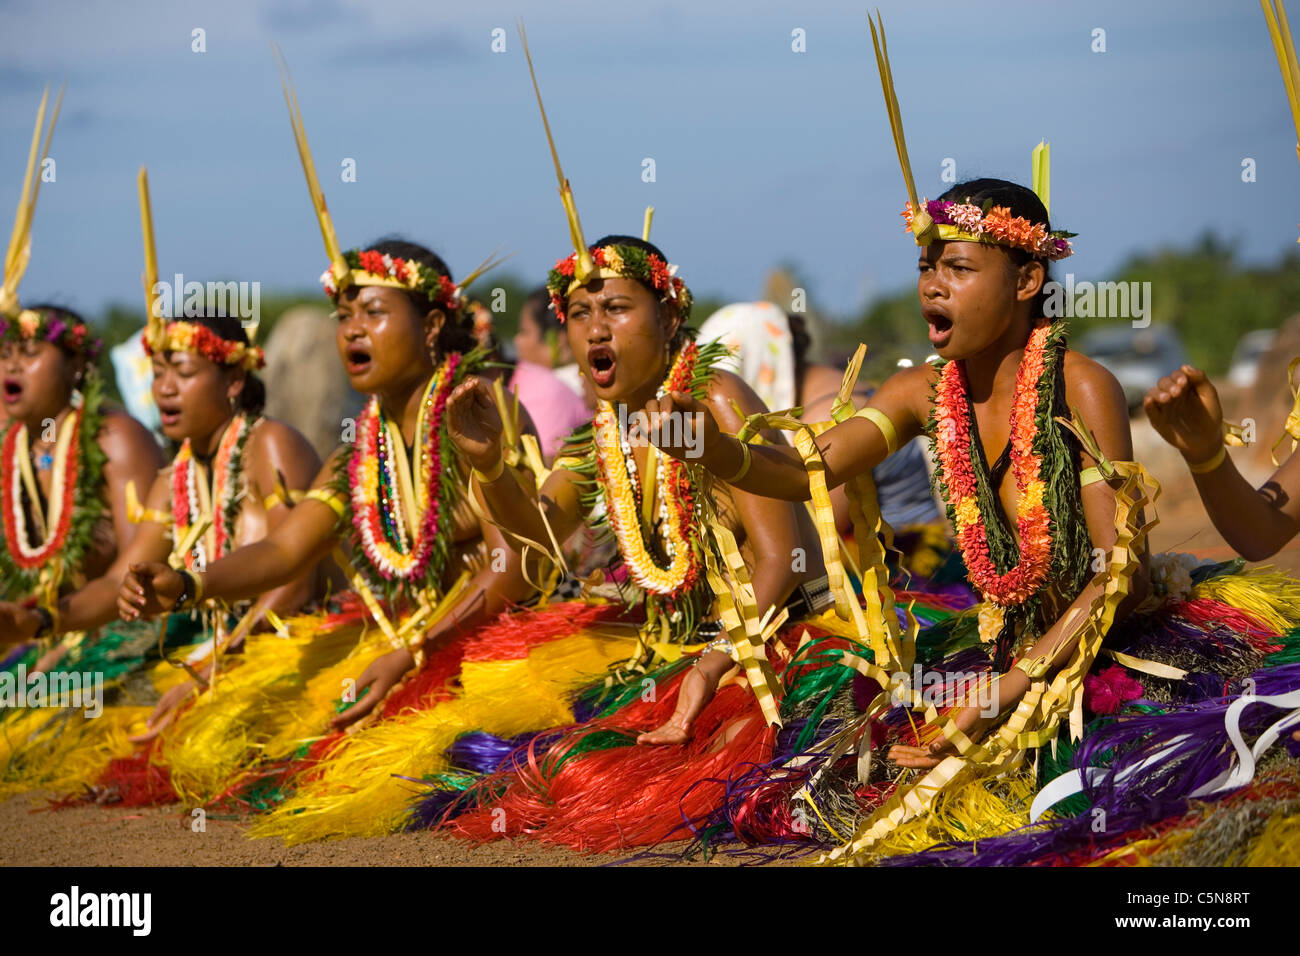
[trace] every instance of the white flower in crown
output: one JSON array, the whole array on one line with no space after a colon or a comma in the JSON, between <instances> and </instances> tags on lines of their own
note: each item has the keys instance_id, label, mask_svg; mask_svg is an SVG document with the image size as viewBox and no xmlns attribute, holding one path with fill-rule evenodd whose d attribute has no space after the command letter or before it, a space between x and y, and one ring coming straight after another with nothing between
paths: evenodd
<instances>
[{"instance_id":1,"label":"white flower in crown","mask_svg":"<svg viewBox=\"0 0 1300 956\"><path fill-rule=\"evenodd\" d=\"M386 254L381 258L389 275L392 275L394 270L393 261L391 255Z\"/></svg>"},{"instance_id":2,"label":"white flower in crown","mask_svg":"<svg viewBox=\"0 0 1300 956\"><path fill-rule=\"evenodd\" d=\"M327 269L318 280L322 285L326 294L331 297L335 294L334 278L331 270Z\"/></svg>"},{"instance_id":3,"label":"white flower in crown","mask_svg":"<svg viewBox=\"0 0 1300 956\"><path fill-rule=\"evenodd\" d=\"M675 301L677 298L676 275L679 267L675 264L669 264L667 268L669 279L667 293L669 297Z\"/></svg>"}]
</instances>

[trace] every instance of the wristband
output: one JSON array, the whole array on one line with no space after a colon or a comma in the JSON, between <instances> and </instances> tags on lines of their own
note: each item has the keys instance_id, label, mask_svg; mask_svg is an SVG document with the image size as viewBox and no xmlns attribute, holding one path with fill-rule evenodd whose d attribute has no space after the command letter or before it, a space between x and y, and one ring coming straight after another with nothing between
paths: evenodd
<instances>
[{"instance_id":1,"label":"wristband","mask_svg":"<svg viewBox=\"0 0 1300 956\"><path fill-rule=\"evenodd\" d=\"M57 630L57 613L44 605L38 605L33 608L34 613L40 618L40 623L32 636L37 639L54 635Z\"/></svg>"},{"instance_id":2,"label":"wristband","mask_svg":"<svg viewBox=\"0 0 1300 956\"><path fill-rule=\"evenodd\" d=\"M1226 457L1226 444L1221 444L1216 454L1206 461L1196 464L1188 463L1189 470L1194 474L1205 474L1216 470L1224 461Z\"/></svg>"},{"instance_id":3,"label":"wristband","mask_svg":"<svg viewBox=\"0 0 1300 956\"><path fill-rule=\"evenodd\" d=\"M1032 681L1044 677L1050 669L1050 659L1047 655L1039 658L1022 658L1016 662L1012 669L1022 671Z\"/></svg>"},{"instance_id":4,"label":"wristband","mask_svg":"<svg viewBox=\"0 0 1300 956\"><path fill-rule=\"evenodd\" d=\"M203 584L201 576L196 572L183 568L178 571L184 582L183 589L174 606L172 611L190 611L201 602L203 594Z\"/></svg>"},{"instance_id":5,"label":"wristband","mask_svg":"<svg viewBox=\"0 0 1300 956\"><path fill-rule=\"evenodd\" d=\"M476 467L472 467L472 474L478 480L480 484L486 484L494 482L500 478L504 471L505 465L504 454L498 458L496 465L487 473L482 472Z\"/></svg>"},{"instance_id":6,"label":"wristband","mask_svg":"<svg viewBox=\"0 0 1300 956\"><path fill-rule=\"evenodd\" d=\"M857 411L853 417L863 418L875 424L881 432L886 444L887 452L890 456L897 451L898 443L897 431L892 421L884 412L877 408L868 406Z\"/></svg>"},{"instance_id":7,"label":"wristband","mask_svg":"<svg viewBox=\"0 0 1300 956\"><path fill-rule=\"evenodd\" d=\"M750 469L752 462L752 455L750 445L746 442L740 442L742 450L742 463L737 473L729 478L721 478L725 483L734 484L744 478Z\"/></svg>"}]
</instances>

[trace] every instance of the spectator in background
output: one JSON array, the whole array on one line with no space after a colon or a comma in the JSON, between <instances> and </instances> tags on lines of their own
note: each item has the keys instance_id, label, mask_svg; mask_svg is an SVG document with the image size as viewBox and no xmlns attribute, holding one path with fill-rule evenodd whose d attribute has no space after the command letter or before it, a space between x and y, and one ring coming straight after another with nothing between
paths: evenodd
<instances>
[{"instance_id":1,"label":"spectator in background","mask_svg":"<svg viewBox=\"0 0 1300 956\"><path fill-rule=\"evenodd\" d=\"M547 353L538 351L530 339L522 332L526 316L535 311L535 292L525 303L521 316L521 332L514 337L517 358L512 371L507 372L506 386L515 393L534 424L543 458L548 466L552 463L565 439L573 430L589 422L592 414L580 395L567 385L549 364L536 359L547 359ZM475 304L475 336L481 346L488 350L492 361L500 361L500 344L491 326L491 314L481 304ZM549 306L549 295L541 308L544 314ZM532 329L540 328L534 315ZM520 347L522 337L525 347Z\"/></svg>"},{"instance_id":2,"label":"spectator in background","mask_svg":"<svg viewBox=\"0 0 1300 956\"><path fill-rule=\"evenodd\" d=\"M735 358L723 364L745 380L772 411L803 406L802 422L827 422L843 377L843 370L807 362L811 339L802 316L785 314L778 306L765 302L728 304L708 318L700 328L698 342L720 339L735 349ZM872 471L877 487L882 516L896 531L915 525L933 525L943 520L934 500L919 439L889 457ZM838 528L843 532L851 532L846 494L842 486L830 491ZM854 403L860 408L875 390L859 382L853 394Z\"/></svg>"},{"instance_id":3,"label":"spectator in background","mask_svg":"<svg viewBox=\"0 0 1300 956\"><path fill-rule=\"evenodd\" d=\"M583 399L589 412L595 411L595 397L589 384L584 380L557 318L552 310L549 295L545 287L539 287L528 296L521 311L518 331L513 338L517 359L550 369L557 378Z\"/></svg>"}]
</instances>

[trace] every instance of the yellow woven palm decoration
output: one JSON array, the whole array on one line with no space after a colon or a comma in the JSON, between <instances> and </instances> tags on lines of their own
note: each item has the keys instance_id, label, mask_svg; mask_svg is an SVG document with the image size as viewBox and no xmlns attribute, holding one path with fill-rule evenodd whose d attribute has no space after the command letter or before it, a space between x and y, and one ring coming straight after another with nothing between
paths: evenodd
<instances>
[{"instance_id":1,"label":"yellow woven palm decoration","mask_svg":"<svg viewBox=\"0 0 1300 956\"><path fill-rule=\"evenodd\" d=\"M1291 32L1282 0L1260 0L1267 23L1274 50L1282 75L1297 135L1297 158L1300 159L1300 69Z\"/></svg>"},{"instance_id":2,"label":"yellow woven palm decoration","mask_svg":"<svg viewBox=\"0 0 1300 956\"><path fill-rule=\"evenodd\" d=\"M36 322L36 317L33 313L24 314L18 296L18 289L30 259L30 231L41 180L37 172L38 166L42 167L48 157L53 133L63 97L61 88L46 128L45 121L49 91L48 86L44 91L38 111L13 229L5 257L3 283L0 287L0 315L11 320Z\"/></svg>"}]
</instances>

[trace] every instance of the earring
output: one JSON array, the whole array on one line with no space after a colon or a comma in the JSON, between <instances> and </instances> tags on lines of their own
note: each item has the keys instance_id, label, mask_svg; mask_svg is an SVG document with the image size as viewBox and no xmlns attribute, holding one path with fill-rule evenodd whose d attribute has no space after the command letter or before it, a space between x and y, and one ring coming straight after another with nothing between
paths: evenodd
<instances>
[{"instance_id":1,"label":"earring","mask_svg":"<svg viewBox=\"0 0 1300 956\"><path fill-rule=\"evenodd\" d=\"M79 387L80 383L72 389L70 399L70 406L75 410L81 409L84 403L84 396Z\"/></svg>"}]
</instances>

